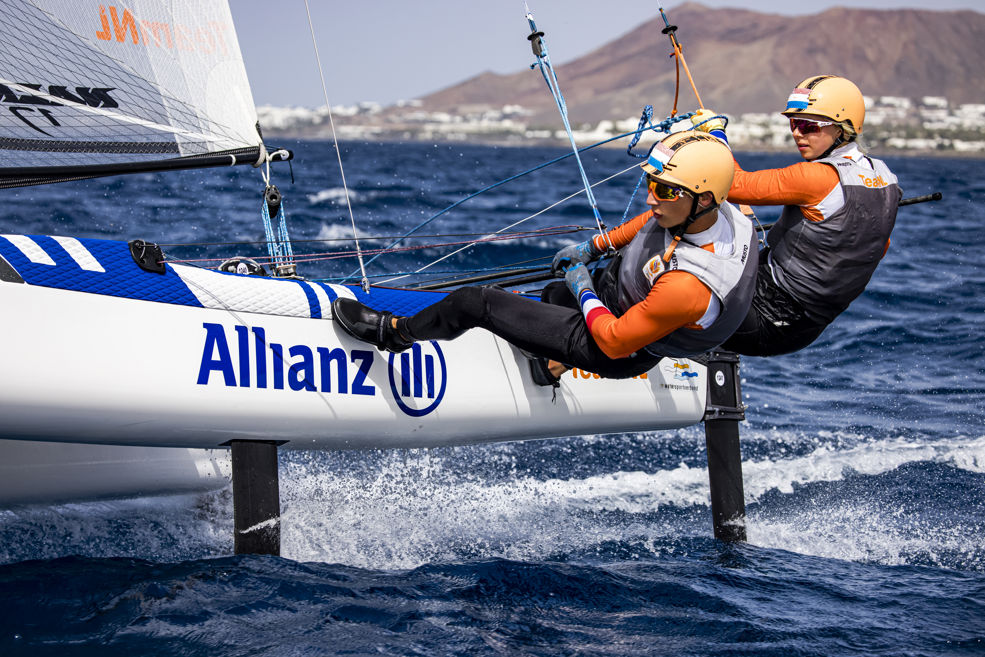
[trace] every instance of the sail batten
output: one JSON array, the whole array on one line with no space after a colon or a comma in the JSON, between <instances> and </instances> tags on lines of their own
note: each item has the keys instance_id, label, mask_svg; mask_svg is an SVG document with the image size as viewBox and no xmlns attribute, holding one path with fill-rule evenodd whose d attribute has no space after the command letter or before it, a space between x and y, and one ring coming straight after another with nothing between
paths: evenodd
<instances>
[{"instance_id":1,"label":"sail batten","mask_svg":"<svg viewBox=\"0 0 985 657\"><path fill-rule=\"evenodd\" d=\"M0 39L6 43L0 55L0 179L9 182L27 171L73 172L72 176L83 176L81 168L92 167L91 171L144 169L144 164L159 168L161 157L172 156L183 163L194 157L252 149L259 154L261 145L254 105L227 0L127 0L126 4L103 0L5 0L0 5Z\"/></svg>"}]
</instances>

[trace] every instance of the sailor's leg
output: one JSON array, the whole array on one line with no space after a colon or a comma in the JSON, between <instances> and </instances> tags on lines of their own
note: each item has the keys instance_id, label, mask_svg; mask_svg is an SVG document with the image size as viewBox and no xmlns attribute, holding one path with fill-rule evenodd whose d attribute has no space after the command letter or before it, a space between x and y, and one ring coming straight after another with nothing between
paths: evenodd
<instances>
[{"instance_id":1,"label":"sailor's leg","mask_svg":"<svg viewBox=\"0 0 985 657\"><path fill-rule=\"evenodd\" d=\"M815 341L827 325L808 318L800 304L775 283L767 266L761 265L758 274L755 295L746 317L730 338L722 345L722 349L749 356L771 356L785 354L800 350Z\"/></svg>"},{"instance_id":2,"label":"sailor's leg","mask_svg":"<svg viewBox=\"0 0 985 657\"><path fill-rule=\"evenodd\" d=\"M488 287L466 287L455 291L443 300L408 318L399 320L397 327L405 337L417 340L434 339L451 339L472 328L484 328L523 350L553 360L570 364L608 377L627 377L637 375L650 369L659 358L646 354L631 358L611 359L601 351L589 333L581 312L572 308L537 301L498 288Z\"/></svg>"}]
</instances>

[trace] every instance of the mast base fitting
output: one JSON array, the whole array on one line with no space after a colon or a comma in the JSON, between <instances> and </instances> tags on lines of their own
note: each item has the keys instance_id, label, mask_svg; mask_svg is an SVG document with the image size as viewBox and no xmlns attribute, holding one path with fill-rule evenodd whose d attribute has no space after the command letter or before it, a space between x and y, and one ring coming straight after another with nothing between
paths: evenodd
<instances>
[{"instance_id":1,"label":"mast base fitting","mask_svg":"<svg viewBox=\"0 0 985 657\"><path fill-rule=\"evenodd\" d=\"M298 279L296 264L290 263L291 264L277 265L274 269L274 276L278 278L291 278Z\"/></svg>"},{"instance_id":2,"label":"mast base fitting","mask_svg":"<svg viewBox=\"0 0 985 657\"><path fill-rule=\"evenodd\" d=\"M130 253L135 263L142 269L149 272L162 274L166 274L166 268L164 262L164 255L162 249L156 244L144 241L145 240L136 239L128 242Z\"/></svg>"}]
</instances>

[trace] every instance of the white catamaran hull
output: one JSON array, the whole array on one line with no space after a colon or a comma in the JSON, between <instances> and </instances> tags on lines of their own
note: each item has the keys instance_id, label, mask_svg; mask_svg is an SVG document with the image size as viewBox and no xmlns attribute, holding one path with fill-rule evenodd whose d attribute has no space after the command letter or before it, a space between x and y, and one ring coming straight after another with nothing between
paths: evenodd
<instances>
[{"instance_id":1,"label":"white catamaran hull","mask_svg":"<svg viewBox=\"0 0 985 657\"><path fill-rule=\"evenodd\" d=\"M78 444L16 440L0 440L0 507L37 503L50 504L121 497L204 492L224 487L229 483L231 467L227 450L208 450Z\"/></svg>"},{"instance_id":2,"label":"white catamaran hull","mask_svg":"<svg viewBox=\"0 0 985 657\"><path fill-rule=\"evenodd\" d=\"M599 379L577 370L564 376L558 393L531 382L526 358L513 347L485 331L475 330L452 342L424 342L401 354L385 354L342 333L328 318L331 297L343 294L404 313L436 301L441 293L375 289L367 296L356 288L243 276L168 264L165 275L144 271L132 261L126 242L16 236L0 238L0 254L15 273L0 283L0 301L8 319L0 351L4 372L0 385L0 439L213 449L235 439L286 441L285 447L314 449L421 447L594 433L675 428L699 422L705 409L705 368L689 361L666 359L645 376L626 380Z\"/></svg>"}]
</instances>

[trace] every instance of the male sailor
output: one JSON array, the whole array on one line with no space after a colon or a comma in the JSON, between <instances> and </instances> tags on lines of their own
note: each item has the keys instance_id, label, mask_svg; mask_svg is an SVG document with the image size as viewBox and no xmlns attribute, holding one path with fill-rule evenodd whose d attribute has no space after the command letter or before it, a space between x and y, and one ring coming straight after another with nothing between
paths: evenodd
<instances>
[{"instance_id":1,"label":"male sailor","mask_svg":"<svg viewBox=\"0 0 985 657\"><path fill-rule=\"evenodd\" d=\"M699 130L671 134L655 144L642 166L647 176L649 210L600 236L557 252L552 266L556 274L564 273L565 282L547 286L542 302L495 287L463 287L410 317L398 317L341 297L332 304L334 317L348 334L389 351L402 351L418 340L451 340L476 327L487 329L537 358L531 361L533 380L540 385L555 385L566 367L577 367L611 378L628 378L650 370L663 356L684 357L709 351L729 337L746 315L755 289L756 241L750 222L725 200L733 178L733 157L725 142ZM593 278L586 265L615 249L615 257Z\"/></svg>"},{"instance_id":2,"label":"male sailor","mask_svg":"<svg viewBox=\"0 0 985 657\"><path fill-rule=\"evenodd\" d=\"M792 91L782 114L789 118L791 133L803 161L784 168L745 172L736 162L734 182L727 198L734 203L754 205L785 205L779 220L768 232L766 248L761 252L756 294L748 315L723 348L748 356L770 356L793 352L808 346L864 289L888 248L901 194L896 177L882 161L866 155L858 144L865 116L864 98L856 85L846 78L830 75L816 75L801 81ZM722 120L704 118L716 114L706 109L693 119L699 128L725 139Z\"/></svg>"}]
</instances>

